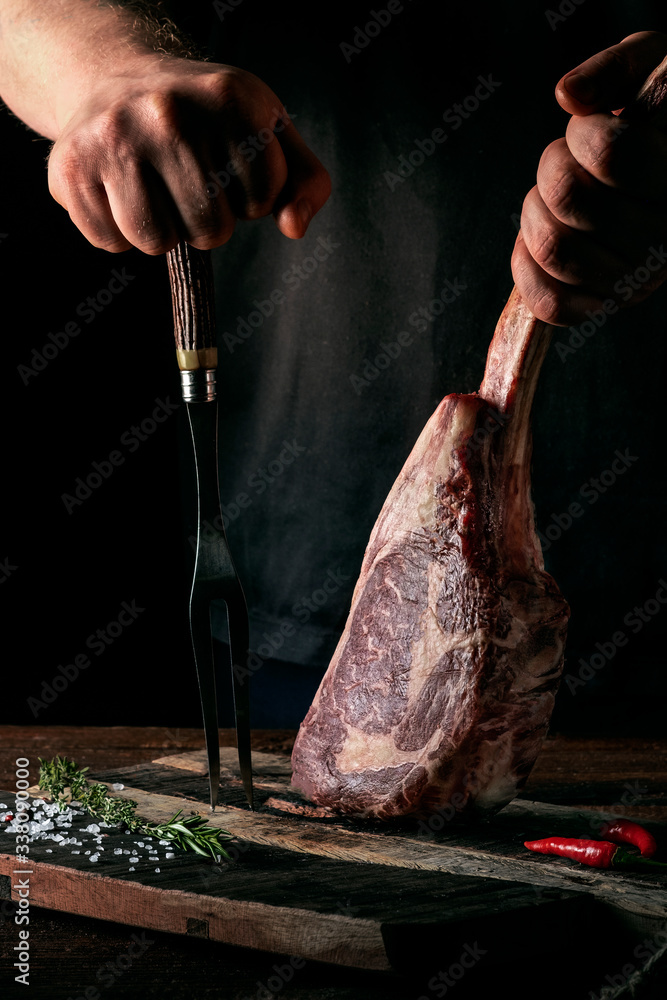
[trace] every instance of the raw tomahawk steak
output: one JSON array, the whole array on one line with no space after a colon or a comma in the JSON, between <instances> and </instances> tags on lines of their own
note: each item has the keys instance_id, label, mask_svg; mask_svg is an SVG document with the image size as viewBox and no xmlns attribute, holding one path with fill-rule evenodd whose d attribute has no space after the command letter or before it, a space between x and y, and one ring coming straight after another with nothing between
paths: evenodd
<instances>
[{"instance_id":1,"label":"raw tomahawk steak","mask_svg":"<svg viewBox=\"0 0 667 1000\"><path fill-rule=\"evenodd\" d=\"M298 735L292 756L293 784L315 802L348 813L385 819L408 814L427 815L445 806L467 812L496 811L512 799L525 781L545 738L563 665L563 652L569 609L554 580L545 571L530 497L530 408L551 330L533 317L515 289L500 319L489 352L484 378L478 394L446 396L429 420L385 502L369 540L344 633Z\"/></svg>"}]
</instances>

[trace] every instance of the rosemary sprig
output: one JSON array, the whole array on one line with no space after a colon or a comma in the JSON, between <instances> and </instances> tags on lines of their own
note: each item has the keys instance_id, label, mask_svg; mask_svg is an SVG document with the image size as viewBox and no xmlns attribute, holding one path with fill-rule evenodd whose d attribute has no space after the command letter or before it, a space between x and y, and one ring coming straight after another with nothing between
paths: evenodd
<instances>
[{"instance_id":1,"label":"rosemary sprig","mask_svg":"<svg viewBox=\"0 0 667 1000\"><path fill-rule=\"evenodd\" d=\"M183 818L181 809L167 823L147 823L135 815L137 804L135 800L115 798L109 795L108 787L101 783L89 783L86 776L89 767L79 769L75 762L62 757L57 756L50 761L40 758L39 787L46 792L61 811L76 802L93 817L111 824L123 824L129 832L171 841L183 851L193 851L204 856L210 855L214 860L219 856L231 857L222 845L222 841L232 839L232 834L207 824L205 818L198 814Z\"/></svg>"}]
</instances>

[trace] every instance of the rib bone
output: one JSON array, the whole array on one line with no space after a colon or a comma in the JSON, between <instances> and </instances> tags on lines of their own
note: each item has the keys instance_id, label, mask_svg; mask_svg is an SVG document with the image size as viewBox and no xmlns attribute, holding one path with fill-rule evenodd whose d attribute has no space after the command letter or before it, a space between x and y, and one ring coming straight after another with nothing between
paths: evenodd
<instances>
[{"instance_id":1,"label":"rib bone","mask_svg":"<svg viewBox=\"0 0 667 1000\"><path fill-rule=\"evenodd\" d=\"M552 578L545 572L530 495L530 411L540 368L548 346L551 329L533 317L515 288L496 327L479 393L445 397L426 425L383 506L368 543L345 630L298 735L292 757L293 781L313 802L355 815L388 818L409 814L426 816L447 805L459 812L493 812L511 800L527 779L546 734L563 665L563 653L569 609Z\"/></svg>"}]
</instances>

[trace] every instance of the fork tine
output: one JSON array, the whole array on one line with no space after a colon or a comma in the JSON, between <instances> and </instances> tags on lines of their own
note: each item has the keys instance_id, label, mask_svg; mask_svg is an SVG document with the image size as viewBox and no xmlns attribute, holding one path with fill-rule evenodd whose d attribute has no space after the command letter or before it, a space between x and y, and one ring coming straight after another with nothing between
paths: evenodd
<instances>
[{"instance_id":1,"label":"fork tine","mask_svg":"<svg viewBox=\"0 0 667 1000\"><path fill-rule=\"evenodd\" d=\"M242 779L249 804L252 809L252 778L249 725L249 686L240 674L248 652L248 613L240 582L233 563L226 538L219 494L216 383L217 351L215 345L213 276L209 251L200 251L183 242L167 253L174 317L174 329L183 398L186 404L194 448L198 503L197 542L194 576L190 600L190 625L202 706L209 771L211 809L217 804L220 780L220 759L216 691L210 617L210 600L221 599L226 601L230 640L231 662L239 667L232 672L238 753Z\"/></svg>"},{"instance_id":2,"label":"fork tine","mask_svg":"<svg viewBox=\"0 0 667 1000\"><path fill-rule=\"evenodd\" d=\"M236 726L238 756L241 776L250 808L253 809L253 793L249 709L249 685L247 681L248 671L247 666L249 642L247 609L243 593L239 585L237 594L227 599L227 612L230 643L231 666Z\"/></svg>"},{"instance_id":3,"label":"fork tine","mask_svg":"<svg viewBox=\"0 0 667 1000\"><path fill-rule=\"evenodd\" d=\"M209 602L196 595L196 581L193 587L190 602L190 627L201 700L208 763L211 810L217 805L220 782L220 758L215 674L211 630Z\"/></svg>"}]
</instances>

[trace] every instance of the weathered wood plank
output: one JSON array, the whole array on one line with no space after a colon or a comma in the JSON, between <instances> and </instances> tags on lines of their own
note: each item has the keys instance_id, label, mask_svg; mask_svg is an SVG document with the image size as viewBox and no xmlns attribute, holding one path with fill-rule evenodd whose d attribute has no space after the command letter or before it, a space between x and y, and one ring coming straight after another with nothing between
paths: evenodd
<instances>
[{"instance_id":1,"label":"weathered wood plank","mask_svg":"<svg viewBox=\"0 0 667 1000\"><path fill-rule=\"evenodd\" d=\"M489 823L465 828L436 816L429 824L406 821L395 825L344 819L312 819L278 813L261 805L269 796L262 786L266 769L272 767L272 781L282 787L286 798L299 799L289 785L289 768L271 755L254 754L259 809L252 814L243 804L235 750L222 750L224 774L223 798L228 800L211 815L206 804L207 796L205 754L195 752L177 757L178 768L168 765L170 758L129 770L123 780L134 783L119 794L138 800L139 812L151 818L166 818L187 801L189 807L246 841L327 858L522 882L539 886L589 892L597 898L654 917L667 917L667 878L661 874L607 872L589 869L565 860L529 854L523 847L523 841L549 835L595 837L600 823L612 815L553 804L515 800ZM655 825L654 831L664 839L664 829Z\"/></svg>"},{"instance_id":2,"label":"weathered wood plank","mask_svg":"<svg viewBox=\"0 0 667 1000\"><path fill-rule=\"evenodd\" d=\"M386 834L354 831L342 826L323 826L314 820L247 812L232 806L220 806L212 816L207 807L192 800L192 810L208 816L210 822L223 828L245 841L318 855L325 858L390 866L395 865L420 870L440 871L524 882L547 887L588 891L597 897L655 917L667 917L667 878L663 876L599 871L570 867L570 863L546 857L499 855L492 850L466 843L452 845L435 837L428 843L420 842L416 833ZM118 795L137 799L139 812L154 821L167 819L184 804L182 799L129 787ZM526 821L530 816L528 810L524 815Z\"/></svg>"},{"instance_id":3,"label":"weathered wood plank","mask_svg":"<svg viewBox=\"0 0 667 1000\"><path fill-rule=\"evenodd\" d=\"M207 895L159 887L45 863L35 863L30 883L31 904L84 916L111 919L124 924L180 934L193 934L225 943L359 968L385 970L390 968L382 938L380 925L375 921L348 918L341 914L314 914L309 911ZM0 874L10 875L15 861L0 853Z\"/></svg>"},{"instance_id":4,"label":"weathered wood plank","mask_svg":"<svg viewBox=\"0 0 667 1000\"><path fill-rule=\"evenodd\" d=\"M215 940L359 968L387 970L421 952L425 960L439 960L444 940L460 945L459 930L482 927L494 942L515 936L537 948L545 927L559 927L561 907L571 907L567 925L580 923L589 904L663 926L667 913L667 880L663 876L590 870L568 861L529 854L522 846L523 840L551 834L593 837L608 814L549 802L514 801L490 822L466 828L437 815L428 824L408 821L392 825L333 816L320 819L292 815L266 804L305 801L291 786L289 757L257 750L253 753L258 809L251 813L245 804L235 748L222 748L222 806L210 814L205 751L180 748L178 755L160 756L156 759L90 776L126 784L120 796L137 800L140 814L153 821L168 819L180 808L197 812L234 835L233 860L215 865L199 857L178 854L171 859L134 864L131 856L114 854L114 849L131 850L141 837L112 832L97 864L43 840L31 843L35 905L181 934L204 935ZM15 863L10 836L0 832L0 871L7 881ZM666 842L664 826L652 826L661 844ZM581 906L573 922L571 906Z\"/></svg>"},{"instance_id":5,"label":"weathered wood plank","mask_svg":"<svg viewBox=\"0 0 667 1000\"><path fill-rule=\"evenodd\" d=\"M487 925L501 915L504 922L511 918L519 929L534 923L534 913L577 902L580 895L569 891L543 892L530 885L450 873L323 858L319 853L297 852L241 839L234 841L234 860L215 864L198 856L175 851L167 860L168 848L139 835L113 831L102 835L103 846L97 845L98 832L87 830L91 817L79 815L61 834L77 840L76 848L42 839L30 843L29 883L30 905L116 921L130 925L181 934L204 936L217 941L358 968L386 971L400 961L407 929L421 927L411 953L427 961L437 961L443 952L443 928L481 921ZM0 895L18 900L12 834L0 832ZM446 936L455 961L458 938L450 931ZM145 858L151 848L160 851L161 858ZM93 843L98 860L91 862L90 852Z\"/></svg>"}]
</instances>

